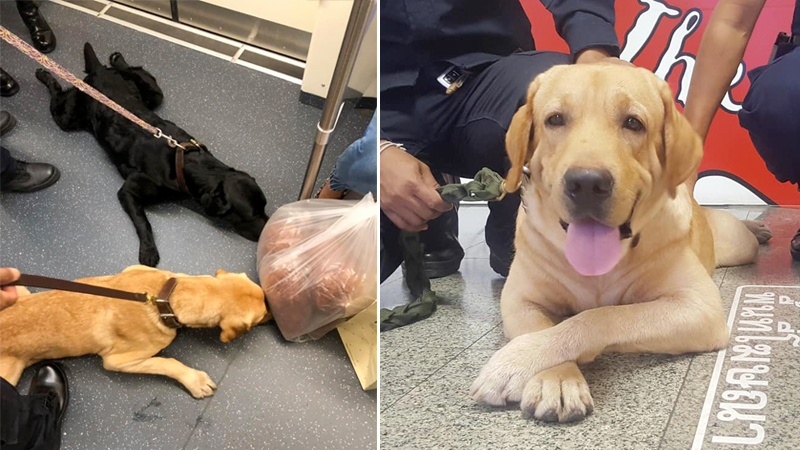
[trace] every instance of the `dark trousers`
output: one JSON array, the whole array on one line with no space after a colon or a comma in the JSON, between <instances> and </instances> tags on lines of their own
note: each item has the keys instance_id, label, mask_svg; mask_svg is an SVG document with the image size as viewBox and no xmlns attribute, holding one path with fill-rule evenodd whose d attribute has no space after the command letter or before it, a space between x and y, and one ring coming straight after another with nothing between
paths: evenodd
<instances>
[{"instance_id":1,"label":"dark trousers","mask_svg":"<svg viewBox=\"0 0 800 450\"><path fill-rule=\"evenodd\" d=\"M14 171L16 167L16 161L10 154L8 150L4 147L0 147L0 178L4 177Z\"/></svg>"},{"instance_id":2,"label":"dark trousers","mask_svg":"<svg viewBox=\"0 0 800 450\"><path fill-rule=\"evenodd\" d=\"M44 396L23 396L19 394L15 387L0 377L0 450L56 450L60 448L60 426L56 424L54 413L45 407Z\"/></svg>"},{"instance_id":3,"label":"dark trousers","mask_svg":"<svg viewBox=\"0 0 800 450\"><path fill-rule=\"evenodd\" d=\"M410 100L412 93L399 93L395 95L382 95L381 137L403 144L409 152L430 166L434 174L446 173L470 179L484 166L505 176L509 166L505 148L505 135L515 111L525 103L527 88L534 78L554 65L571 63L570 55L537 51L517 53L500 59L466 81L462 87L450 95L446 94L444 88L436 84L437 69L421 74L417 87L424 90L426 84L431 88L429 93ZM510 248L513 243L516 215L520 200L519 194L507 196L502 202L489 202L490 214L485 227L486 242L490 248ZM381 221L381 280L387 279L403 260L398 238L399 230L382 214ZM385 108L394 113L383 114Z\"/></svg>"},{"instance_id":4,"label":"dark trousers","mask_svg":"<svg viewBox=\"0 0 800 450\"><path fill-rule=\"evenodd\" d=\"M766 164L767 168L774 174L779 181L800 184L800 47L796 47L787 54L765 66L750 71L748 75L751 81L751 86L743 102L742 108L739 113L739 120L742 127L748 130L754 146Z\"/></svg>"}]
</instances>

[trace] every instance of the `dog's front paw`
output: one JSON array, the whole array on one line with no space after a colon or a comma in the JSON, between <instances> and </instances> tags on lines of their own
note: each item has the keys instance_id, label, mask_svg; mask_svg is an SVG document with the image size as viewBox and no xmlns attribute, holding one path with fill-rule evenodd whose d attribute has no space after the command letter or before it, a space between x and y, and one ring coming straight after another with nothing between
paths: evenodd
<instances>
[{"instance_id":1,"label":"dog's front paw","mask_svg":"<svg viewBox=\"0 0 800 450\"><path fill-rule=\"evenodd\" d=\"M574 362L567 362L538 373L528 382L524 389L520 406L525 415L545 422L557 422L566 423L580 421L593 411L593 402L588 385L580 370Z\"/></svg>"},{"instance_id":2,"label":"dog's front paw","mask_svg":"<svg viewBox=\"0 0 800 450\"><path fill-rule=\"evenodd\" d=\"M123 67L127 66L127 64L122 55L120 52L115 52L111 54L109 58L109 62L112 67L119 68L121 68L117 66L122 65Z\"/></svg>"},{"instance_id":3,"label":"dog's front paw","mask_svg":"<svg viewBox=\"0 0 800 450\"><path fill-rule=\"evenodd\" d=\"M555 365L564 361L556 361L548 352L552 347L547 340L542 338L543 332L522 335L514 339L493 355L471 387L471 394L474 399L479 402L497 406L505 405L509 402L519 402L522 398L523 391L527 383L535 374L544 369Z\"/></svg>"},{"instance_id":4,"label":"dog's front paw","mask_svg":"<svg viewBox=\"0 0 800 450\"><path fill-rule=\"evenodd\" d=\"M214 391L217 387L216 385L206 372L195 370L186 378L188 378L183 384L188 389L192 396L198 399L214 395Z\"/></svg>"},{"instance_id":5,"label":"dog's front paw","mask_svg":"<svg viewBox=\"0 0 800 450\"><path fill-rule=\"evenodd\" d=\"M44 69L40 68L39 68L35 71L35 75L38 80L42 83L46 85L50 82L53 78L52 74L48 71Z\"/></svg>"},{"instance_id":6,"label":"dog's front paw","mask_svg":"<svg viewBox=\"0 0 800 450\"><path fill-rule=\"evenodd\" d=\"M158 251L155 246L149 246L141 245L139 253L139 260L140 264L146 265L152 267L156 267L160 260L160 256Z\"/></svg>"}]
</instances>

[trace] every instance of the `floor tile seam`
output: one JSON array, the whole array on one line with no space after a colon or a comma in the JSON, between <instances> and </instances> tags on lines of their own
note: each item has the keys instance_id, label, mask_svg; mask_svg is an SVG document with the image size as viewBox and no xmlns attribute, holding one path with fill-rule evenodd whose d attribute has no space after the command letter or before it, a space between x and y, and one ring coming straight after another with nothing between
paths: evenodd
<instances>
[{"instance_id":1,"label":"floor tile seam","mask_svg":"<svg viewBox=\"0 0 800 450\"><path fill-rule=\"evenodd\" d=\"M233 363L238 357L242 350L243 345L240 345L235 354L230 360L226 366L224 371L217 384L220 388L230 368ZM199 425L199 421L195 419L195 423L190 432L183 446L180 447L181 450L186 450ZM216 392L211 397L202 410L198 418L204 417L207 411L210 406L217 397Z\"/></svg>"},{"instance_id":2,"label":"floor tile seam","mask_svg":"<svg viewBox=\"0 0 800 450\"><path fill-rule=\"evenodd\" d=\"M658 449L663 448L665 438L672 420L675 411L678 405L680 398L682 392L689 374L692 366L696 359L696 355L692 355L691 359L689 363L682 379L676 395L667 421L662 432L659 442Z\"/></svg>"},{"instance_id":3,"label":"floor tile seam","mask_svg":"<svg viewBox=\"0 0 800 450\"><path fill-rule=\"evenodd\" d=\"M484 244L485 244L485 240L480 240L482 241L473 244L465 248L463 248L465 252L468 250L473 248L479 245Z\"/></svg>"},{"instance_id":4,"label":"floor tile seam","mask_svg":"<svg viewBox=\"0 0 800 450\"><path fill-rule=\"evenodd\" d=\"M389 404L386 408L381 410L382 413L387 412L397 403L417 389L423 384L449 364L467 351L469 347L463 348L451 358L449 359L427 376L423 378L420 382L416 383L413 387L401 395L395 400ZM459 348L457 347L448 347L451 348Z\"/></svg>"},{"instance_id":5,"label":"floor tile seam","mask_svg":"<svg viewBox=\"0 0 800 450\"><path fill-rule=\"evenodd\" d=\"M694 363L696 359L696 355L693 355L688 366L683 378L676 397L668 419L659 442L659 449L663 448L665 438L668 431L676 408L680 398L681 393L684 387L693 363ZM721 287L725 280L727 273L728 269L726 266L723 271L722 277L720 281L717 286L719 290Z\"/></svg>"}]
</instances>

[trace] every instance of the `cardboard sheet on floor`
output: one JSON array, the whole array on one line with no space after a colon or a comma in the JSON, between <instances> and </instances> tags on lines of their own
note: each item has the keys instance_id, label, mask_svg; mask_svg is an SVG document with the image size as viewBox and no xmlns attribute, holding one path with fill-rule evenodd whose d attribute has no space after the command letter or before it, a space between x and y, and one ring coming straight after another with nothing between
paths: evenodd
<instances>
[{"instance_id":1,"label":"cardboard sheet on floor","mask_svg":"<svg viewBox=\"0 0 800 450\"><path fill-rule=\"evenodd\" d=\"M377 389L377 301L349 320L341 324L337 328L355 371L364 390Z\"/></svg>"},{"instance_id":2,"label":"cardboard sheet on floor","mask_svg":"<svg viewBox=\"0 0 800 450\"><path fill-rule=\"evenodd\" d=\"M798 362L800 358L800 286L746 285L737 289L727 322L731 333L729 346L718 353L693 443L692 450L726 448L773 449L786 448L787 438L800 436L797 425L800 419L800 404L798 400Z\"/></svg>"}]
</instances>

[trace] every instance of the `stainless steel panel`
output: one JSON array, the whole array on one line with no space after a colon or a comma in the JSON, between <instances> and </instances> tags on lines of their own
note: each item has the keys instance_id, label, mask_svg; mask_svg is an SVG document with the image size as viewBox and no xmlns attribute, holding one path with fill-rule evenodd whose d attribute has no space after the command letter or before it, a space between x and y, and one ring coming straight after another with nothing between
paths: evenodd
<instances>
[{"instance_id":1,"label":"stainless steel panel","mask_svg":"<svg viewBox=\"0 0 800 450\"><path fill-rule=\"evenodd\" d=\"M156 14L165 18L172 19L171 7L170 0L112 0L112 2L124 4L131 7Z\"/></svg>"},{"instance_id":2,"label":"stainless steel panel","mask_svg":"<svg viewBox=\"0 0 800 450\"><path fill-rule=\"evenodd\" d=\"M178 3L178 13L180 22L287 56L303 61L306 61L311 38L311 34L307 32L233 11L204 2L183 0Z\"/></svg>"},{"instance_id":3,"label":"stainless steel panel","mask_svg":"<svg viewBox=\"0 0 800 450\"><path fill-rule=\"evenodd\" d=\"M300 67L253 52L245 50L238 59L247 62L291 76L302 80L304 73L304 69Z\"/></svg>"},{"instance_id":4,"label":"stainless steel panel","mask_svg":"<svg viewBox=\"0 0 800 450\"><path fill-rule=\"evenodd\" d=\"M95 12L99 12L107 5L101 2L93 0L63 0L66 2L72 4L77 5Z\"/></svg>"},{"instance_id":5,"label":"stainless steel panel","mask_svg":"<svg viewBox=\"0 0 800 450\"><path fill-rule=\"evenodd\" d=\"M121 8L111 7L105 14L148 29L222 54L232 57L237 52L239 47L210 38L191 31L184 30L172 25L160 22L151 18L146 15L138 14L123 10Z\"/></svg>"}]
</instances>

